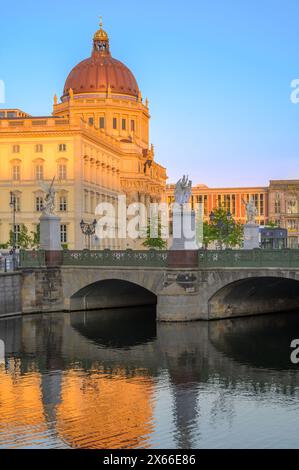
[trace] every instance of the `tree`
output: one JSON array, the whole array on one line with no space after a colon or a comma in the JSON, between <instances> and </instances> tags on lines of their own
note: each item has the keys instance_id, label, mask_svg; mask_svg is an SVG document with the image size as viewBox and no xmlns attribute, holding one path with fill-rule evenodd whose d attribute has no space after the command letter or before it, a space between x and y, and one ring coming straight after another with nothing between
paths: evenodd
<instances>
[{"instance_id":1,"label":"tree","mask_svg":"<svg viewBox=\"0 0 299 470\"><path fill-rule=\"evenodd\" d=\"M20 230L17 236L16 244L19 248L23 249L27 249L31 248L33 240L32 239L28 232L28 228L23 224L20 226ZM12 229L10 232L10 237L9 244L12 248L14 244L14 233Z\"/></svg>"},{"instance_id":2,"label":"tree","mask_svg":"<svg viewBox=\"0 0 299 470\"><path fill-rule=\"evenodd\" d=\"M31 231L32 237L32 248L39 248L40 244L40 224L38 224L35 232Z\"/></svg>"},{"instance_id":3,"label":"tree","mask_svg":"<svg viewBox=\"0 0 299 470\"><path fill-rule=\"evenodd\" d=\"M146 228L146 239L143 243L143 247L144 246L148 248L153 248L160 249L162 250L167 248L167 242L162 237L162 233L163 227L162 229L161 221L156 217L152 217L149 221Z\"/></svg>"},{"instance_id":4,"label":"tree","mask_svg":"<svg viewBox=\"0 0 299 470\"><path fill-rule=\"evenodd\" d=\"M275 221L272 220L269 220L266 225L266 227L273 228L277 228L279 227L279 223L278 225Z\"/></svg>"},{"instance_id":5,"label":"tree","mask_svg":"<svg viewBox=\"0 0 299 470\"><path fill-rule=\"evenodd\" d=\"M204 222L203 229L203 243L206 248L212 243L216 243L221 249L226 248L231 248L242 245L244 228L241 222L236 222L228 212L222 207L213 210L213 219L209 222Z\"/></svg>"}]
</instances>

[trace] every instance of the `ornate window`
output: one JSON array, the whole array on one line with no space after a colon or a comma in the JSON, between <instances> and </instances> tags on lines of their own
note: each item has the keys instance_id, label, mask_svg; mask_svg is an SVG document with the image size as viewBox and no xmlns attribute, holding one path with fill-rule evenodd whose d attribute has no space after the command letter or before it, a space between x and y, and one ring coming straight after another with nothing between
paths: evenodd
<instances>
[{"instance_id":1,"label":"ornate window","mask_svg":"<svg viewBox=\"0 0 299 470\"><path fill-rule=\"evenodd\" d=\"M105 127L105 119L102 115L99 119L99 127L100 129L104 129Z\"/></svg>"},{"instance_id":2,"label":"ornate window","mask_svg":"<svg viewBox=\"0 0 299 470\"><path fill-rule=\"evenodd\" d=\"M124 117L122 120L122 130L126 130L126 120Z\"/></svg>"},{"instance_id":3,"label":"ornate window","mask_svg":"<svg viewBox=\"0 0 299 470\"><path fill-rule=\"evenodd\" d=\"M115 116L113 119L113 129L117 129L117 119Z\"/></svg>"},{"instance_id":4,"label":"ornate window","mask_svg":"<svg viewBox=\"0 0 299 470\"><path fill-rule=\"evenodd\" d=\"M135 120L131 120L131 131L134 132L135 130Z\"/></svg>"},{"instance_id":5,"label":"ornate window","mask_svg":"<svg viewBox=\"0 0 299 470\"><path fill-rule=\"evenodd\" d=\"M297 204L297 200L294 198L287 200L287 213L290 214L296 214L298 211Z\"/></svg>"},{"instance_id":6,"label":"ornate window","mask_svg":"<svg viewBox=\"0 0 299 470\"><path fill-rule=\"evenodd\" d=\"M20 153L20 145L13 145L12 150L13 153Z\"/></svg>"}]
</instances>

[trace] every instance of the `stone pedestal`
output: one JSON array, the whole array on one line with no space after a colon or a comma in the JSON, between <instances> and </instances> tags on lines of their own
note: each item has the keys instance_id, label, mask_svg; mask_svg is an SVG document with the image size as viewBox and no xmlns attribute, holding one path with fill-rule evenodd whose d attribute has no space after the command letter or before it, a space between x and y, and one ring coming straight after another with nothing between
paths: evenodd
<instances>
[{"instance_id":1,"label":"stone pedestal","mask_svg":"<svg viewBox=\"0 0 299 470\"><path fill-rule=\"evenodd\" d=\"M59 251L63 248L61 246L60 231L60 224L61 220L58 216L52 215L47 215L43 214L40 218L40 249L47 251Z\"/></svg>"},{"instance_id":2,"label":"stone pedestal","mask_svg":"<svg viewBox=\"0 0 299 470\"><path fill-rule=\"evenodd\" d=\"M259 226L255 224L245 224L244 227L244 249L251 250L251 249L255 249L260 247Z\"/></svg>"},{"instance_id":3,"label":"stone pedestal","mask_svg":"<svg viewBox=\"0 0 299 470\"><path fill-rule=\"evenodd\" d=\"M185 250L197 250L198 248L196 242L196 227L195 212L191 210L177 210L173 212L173 242L170 250L174 250L178 251ZM187 233L184 233L185 229L190 231L190 228L193 233L190 239Z\"/></svg>"}]
</instances>

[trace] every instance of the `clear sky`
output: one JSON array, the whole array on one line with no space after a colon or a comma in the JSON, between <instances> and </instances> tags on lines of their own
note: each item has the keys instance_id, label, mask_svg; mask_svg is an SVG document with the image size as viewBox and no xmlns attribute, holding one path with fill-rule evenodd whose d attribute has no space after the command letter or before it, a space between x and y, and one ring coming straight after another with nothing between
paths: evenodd
<instances>
[{"instance_id":1,"label":"clear sky","mask_svg":"<svg viewBox=\"0 0 299 470\"><path fill-rule=\"evenodd\" d=\"M127 64L134 74L145 97L149 97L151 116L151 139L156 149L156 159L168 169L169 181L174 182L184 173L188 173L193 182L217 186L267 185L269 179L299 178L299 104L295 105L290 102L291 81L299 77L299 0L142 0L111 1L91 0L25 0L14 0L0 4L0 77L6 84L6 103L0 107L18 107L31 114L43 115L51 113L54 92L61 96L65 79L73 66L90 55L93 34L98 27L99 15L103 16L104 28L109 34L112 55Z\"/></svg>"}]
</instances>

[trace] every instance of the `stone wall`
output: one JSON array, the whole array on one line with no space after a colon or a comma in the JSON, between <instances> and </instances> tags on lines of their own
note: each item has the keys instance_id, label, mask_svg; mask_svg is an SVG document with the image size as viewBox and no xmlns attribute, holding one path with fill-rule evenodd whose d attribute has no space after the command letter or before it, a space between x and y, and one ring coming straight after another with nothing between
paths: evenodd
<instances>
[{"instance_id":1,"label":"stone wall","mask_svg":"<svg viewBox=\"0 0 299 470\"><path fill-rule=\"evenodd\" d=\"M17 314L21 313L22 309L21 294L21 279L22 277L20 273L4 273L0 275L0 317L13 314Z\"/></svg>"}]
</instances>

